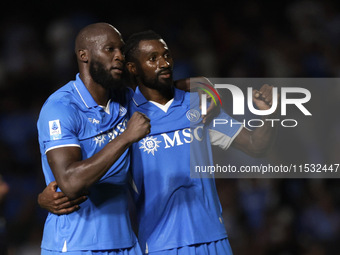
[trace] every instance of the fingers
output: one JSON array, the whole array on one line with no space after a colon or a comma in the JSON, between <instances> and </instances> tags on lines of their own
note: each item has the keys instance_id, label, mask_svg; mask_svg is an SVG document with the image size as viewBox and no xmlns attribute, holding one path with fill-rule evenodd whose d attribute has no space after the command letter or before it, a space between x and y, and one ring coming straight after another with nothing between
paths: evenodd
<instances>
[{"instance_id":1,"label":"fingers","mask_svg":"<svg viewBox=\"0 0 340 255\"><path fill-rule=\"evenodd\" d=\"M273 86L267 85L269 84L265 84L259 89L261 90L253 90L253 98L257 100L260 100L264 102L268 105L271 106L272 104L272 94Z\"/></svg>"},{"instance_id":2,"label":"fingers","mask_svg":"<svg viewBox=\"0 0 340 255\"><path fill-rule=\"evenodd\" d=\"M38 203L42 208L46 209L50 212L58 215L71 213L75 211L80 209L80 208L79 204L83 203L87 198L85 195L73 200L69 200L69 198L62 192L57 192L57 184L54 180L45 188L43 192L38 195Z\"/></svg>"},{"instance_id":3,"label":"fingers","mask_svg":"<svg viewBox=\"0 0 340 255\"><path fill-rule=\"evenodd\" d=\"M82 196L82 197L75 199L71 201L70 201L73 205L77 204L78 205L82 203L87 200L87 197L86 196Z\"/></svg>"},{"instance_id":4,"label":"fingers","mask_svg":"<svg viewBox=\"0 0 340 255\"><path fill-rule=\"evenodd\" d=\"M127 124L127 126L126 130L123 134L127 135L129 141L133 142L137 142L138 141L147 135L151 133L151 128L150 119L144 114L140 112L135 112L130 119Z\"/></svg>"},{"instance_id":5,"label":"fingers","mask_svg":"<svg viewBox=\"0 0 340 255\"><path fill-rule=\"evenodd\" d=\"M138 112L146 121L147 129L146 133L147 131L147 134L150 134L151 130L151 128L150 119L146 116L148 115L143 114L145 113Z\"/></svg>"},{"instance_id":6,"label":"fingers","mask_svg":"<svg viewBox=\"0 0 340 255\"><path fill-rule=\"evenodd\" d=\"M69 200L68 197L66 197L64 193L60 192L56 192L53 194L53 198L54 200L58 205L64 203Z\"/></svg>"},{"instance_id":7,"label":"fingers","mask_svg":"<svg viewBox=\"0 0 340 255\"><path fill-rule=\"evenodd\" d=\"M130 120L132 122L148 123L148 124L150 123L150 119L143 113L139 112L135 112L135 114L134 112Z\"/></svg>"},{"instance_id":8,"label":"fingers","mask_svg":"<svg viewBox=\"0 0 340 255\"><path fill-rule=\"evenodd\" d=\"M75 205L83 202L88 199L87 198L86 196L83 196L79 198L73 200L69 200L68 197L64 196L60 198L54 200L54 205L58 207L60 209Z\"/></svg>"},{"instance_id":9,"label":"fingers","mask_svg":"<svg viewBox=\"0 0 340 255\"><path fill-rule=\"evenodd\" d=\"M147 121L151 121L150 120L147 116L147 115L141 112L137 112L144 117Z\"/></svg>"},{"instance_id":10,"label":"fingers","mask_svg":"<svg viewBox=\"0 0 340 255\"><path fill-rule=\"evenodd\" d=\"M60 215L61 214L70 213L80 209L79 203L80 204L87 200L87 196L83 196L79 198L73 200L69 200L66 196L62 196L64 197L54 200L53 205L53 209L52 207L53 213Z\"/></svg>"},{"instance_id":11,"label":"fingers","mask_svg":"<svg viewBox=\"0 0 340 255\"><path fill-rule=\"evenodd\" d=\"M58 186L57 187L57 182L55 181L53 181L48 184L48 188L53 189L51 190L56 191Z\"/></svg>"}]
</instances>

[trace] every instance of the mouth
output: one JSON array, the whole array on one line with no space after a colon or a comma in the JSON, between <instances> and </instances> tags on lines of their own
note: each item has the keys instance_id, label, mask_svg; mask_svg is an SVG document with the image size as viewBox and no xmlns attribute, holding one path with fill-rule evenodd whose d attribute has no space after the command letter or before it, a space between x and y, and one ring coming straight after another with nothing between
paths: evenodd
<instances>
[{"instance_id":1,"label":"mouth","mask_svg":"<svg viewBox=\"0 0 340 255\"><path fill-rule=\"evenodd\" d=\"M116 73L121 74L123 72L123 68L119 66L118 66L111 68L112 71Z\"/></svg>"},{"instance_id":2,"label":"mouth","mask_svg":"<svg viewBox=\"0 0 340 255\"><path fill-rule=\"evenodd\" d=\"M167 70L169 71L164 71L159 73L159 77L161 78L165 78L166 79L171 78L172 74L171 71Z\"/></svg>"}]
</instances>

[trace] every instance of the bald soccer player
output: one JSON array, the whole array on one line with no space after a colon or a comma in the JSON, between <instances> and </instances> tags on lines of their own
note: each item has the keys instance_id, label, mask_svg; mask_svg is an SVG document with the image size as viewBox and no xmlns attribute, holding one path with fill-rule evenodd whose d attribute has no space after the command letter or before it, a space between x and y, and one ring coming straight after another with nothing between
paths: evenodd
<instances>
[{"instance_id":1,"label":"bald soccer player","mask_svg":"<svg viewBox=\"0 0 340 255\"><path fill-rule=\"evenodd\" d=\"M88 198L77 211L69 214L59 215L49 213L45 223L42 244L42 255L52 255L64 253L75 255L82 255L99 254L103 255L124 254L141 254L140 248L135 235L132 229L129 216L126 184L128 171L130 163L129 146L146 136L150 131L150 121L145 115L138 112L134 113L129 120L127 106L131 93L123 85L121 80L124 58L121 49L124 43L118 30L108 23L96 23L83 28L76 37L75 48L79 70L75 79L69 82L51 95L46 101L42 107L37 125L38 129L43 171L47 185L54 180L58 182L58 191L62 191L71 200L86 194Z\"/></svg>"}]
</instances>

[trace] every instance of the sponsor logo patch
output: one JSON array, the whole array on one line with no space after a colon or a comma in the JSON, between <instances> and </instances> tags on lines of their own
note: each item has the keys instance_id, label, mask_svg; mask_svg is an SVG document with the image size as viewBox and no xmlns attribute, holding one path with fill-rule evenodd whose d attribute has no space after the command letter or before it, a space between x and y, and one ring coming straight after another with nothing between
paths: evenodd
<instances>
[{"instance_id":1,"label":"sponsor logo patch","mask_svg":"<svg viewBox=\"0 0 340 255\"><path fill-rule=\"evenodd\" d=\"M157 144L161 143L161 141L157 141L157 138L152 136L151 137L147 137L145 138L140 142L141 146L138 148L143 149L144 152L150 153L154 156L155 151L157 151L157 148L160 146Z\"/></svg>"},{"instance_id":2,"label":"sponsor logo patch","mask_svg":"<svg viewBox=\"0 0 340 255\"><path fill-rule=\"evenodd\" d=\"M56 140L61 139L61 128L59 119L57 120L55 120L49 121L49 125L50 137L51 140Z\"/></svg>"}]
</instances>

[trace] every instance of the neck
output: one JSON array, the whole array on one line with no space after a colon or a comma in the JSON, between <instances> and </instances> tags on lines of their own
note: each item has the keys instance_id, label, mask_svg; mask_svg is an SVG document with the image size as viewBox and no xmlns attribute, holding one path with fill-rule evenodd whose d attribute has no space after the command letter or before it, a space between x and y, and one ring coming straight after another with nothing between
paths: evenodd
<instances>
[{"instance_id":1,"label":"neck","mask_svg":"<svg viewBox=\"0 0 340 255\"><path fill-rule=\"evenodd\" d=\"M142 84L139 88L144 97L149 101L153 101L158 103L164 105L170 100L174 97L174 95L173 90L170 91L166 93L167 92L162 92L155 89L152 89L147 87L143 85Z\"/></svg>"},{"instance_id":2,"label":"neck","mask_svg":"<svg viewBox=\"0 0 340 255\"><path fill-rule=\"evenodd\" d=\"M106 106L109 99L109 91L99 84L93 81L92 77L89 75L80 74L80 79L81 79L93 98L98 105L101 105Z\"/></svg>"}]
</instances>

